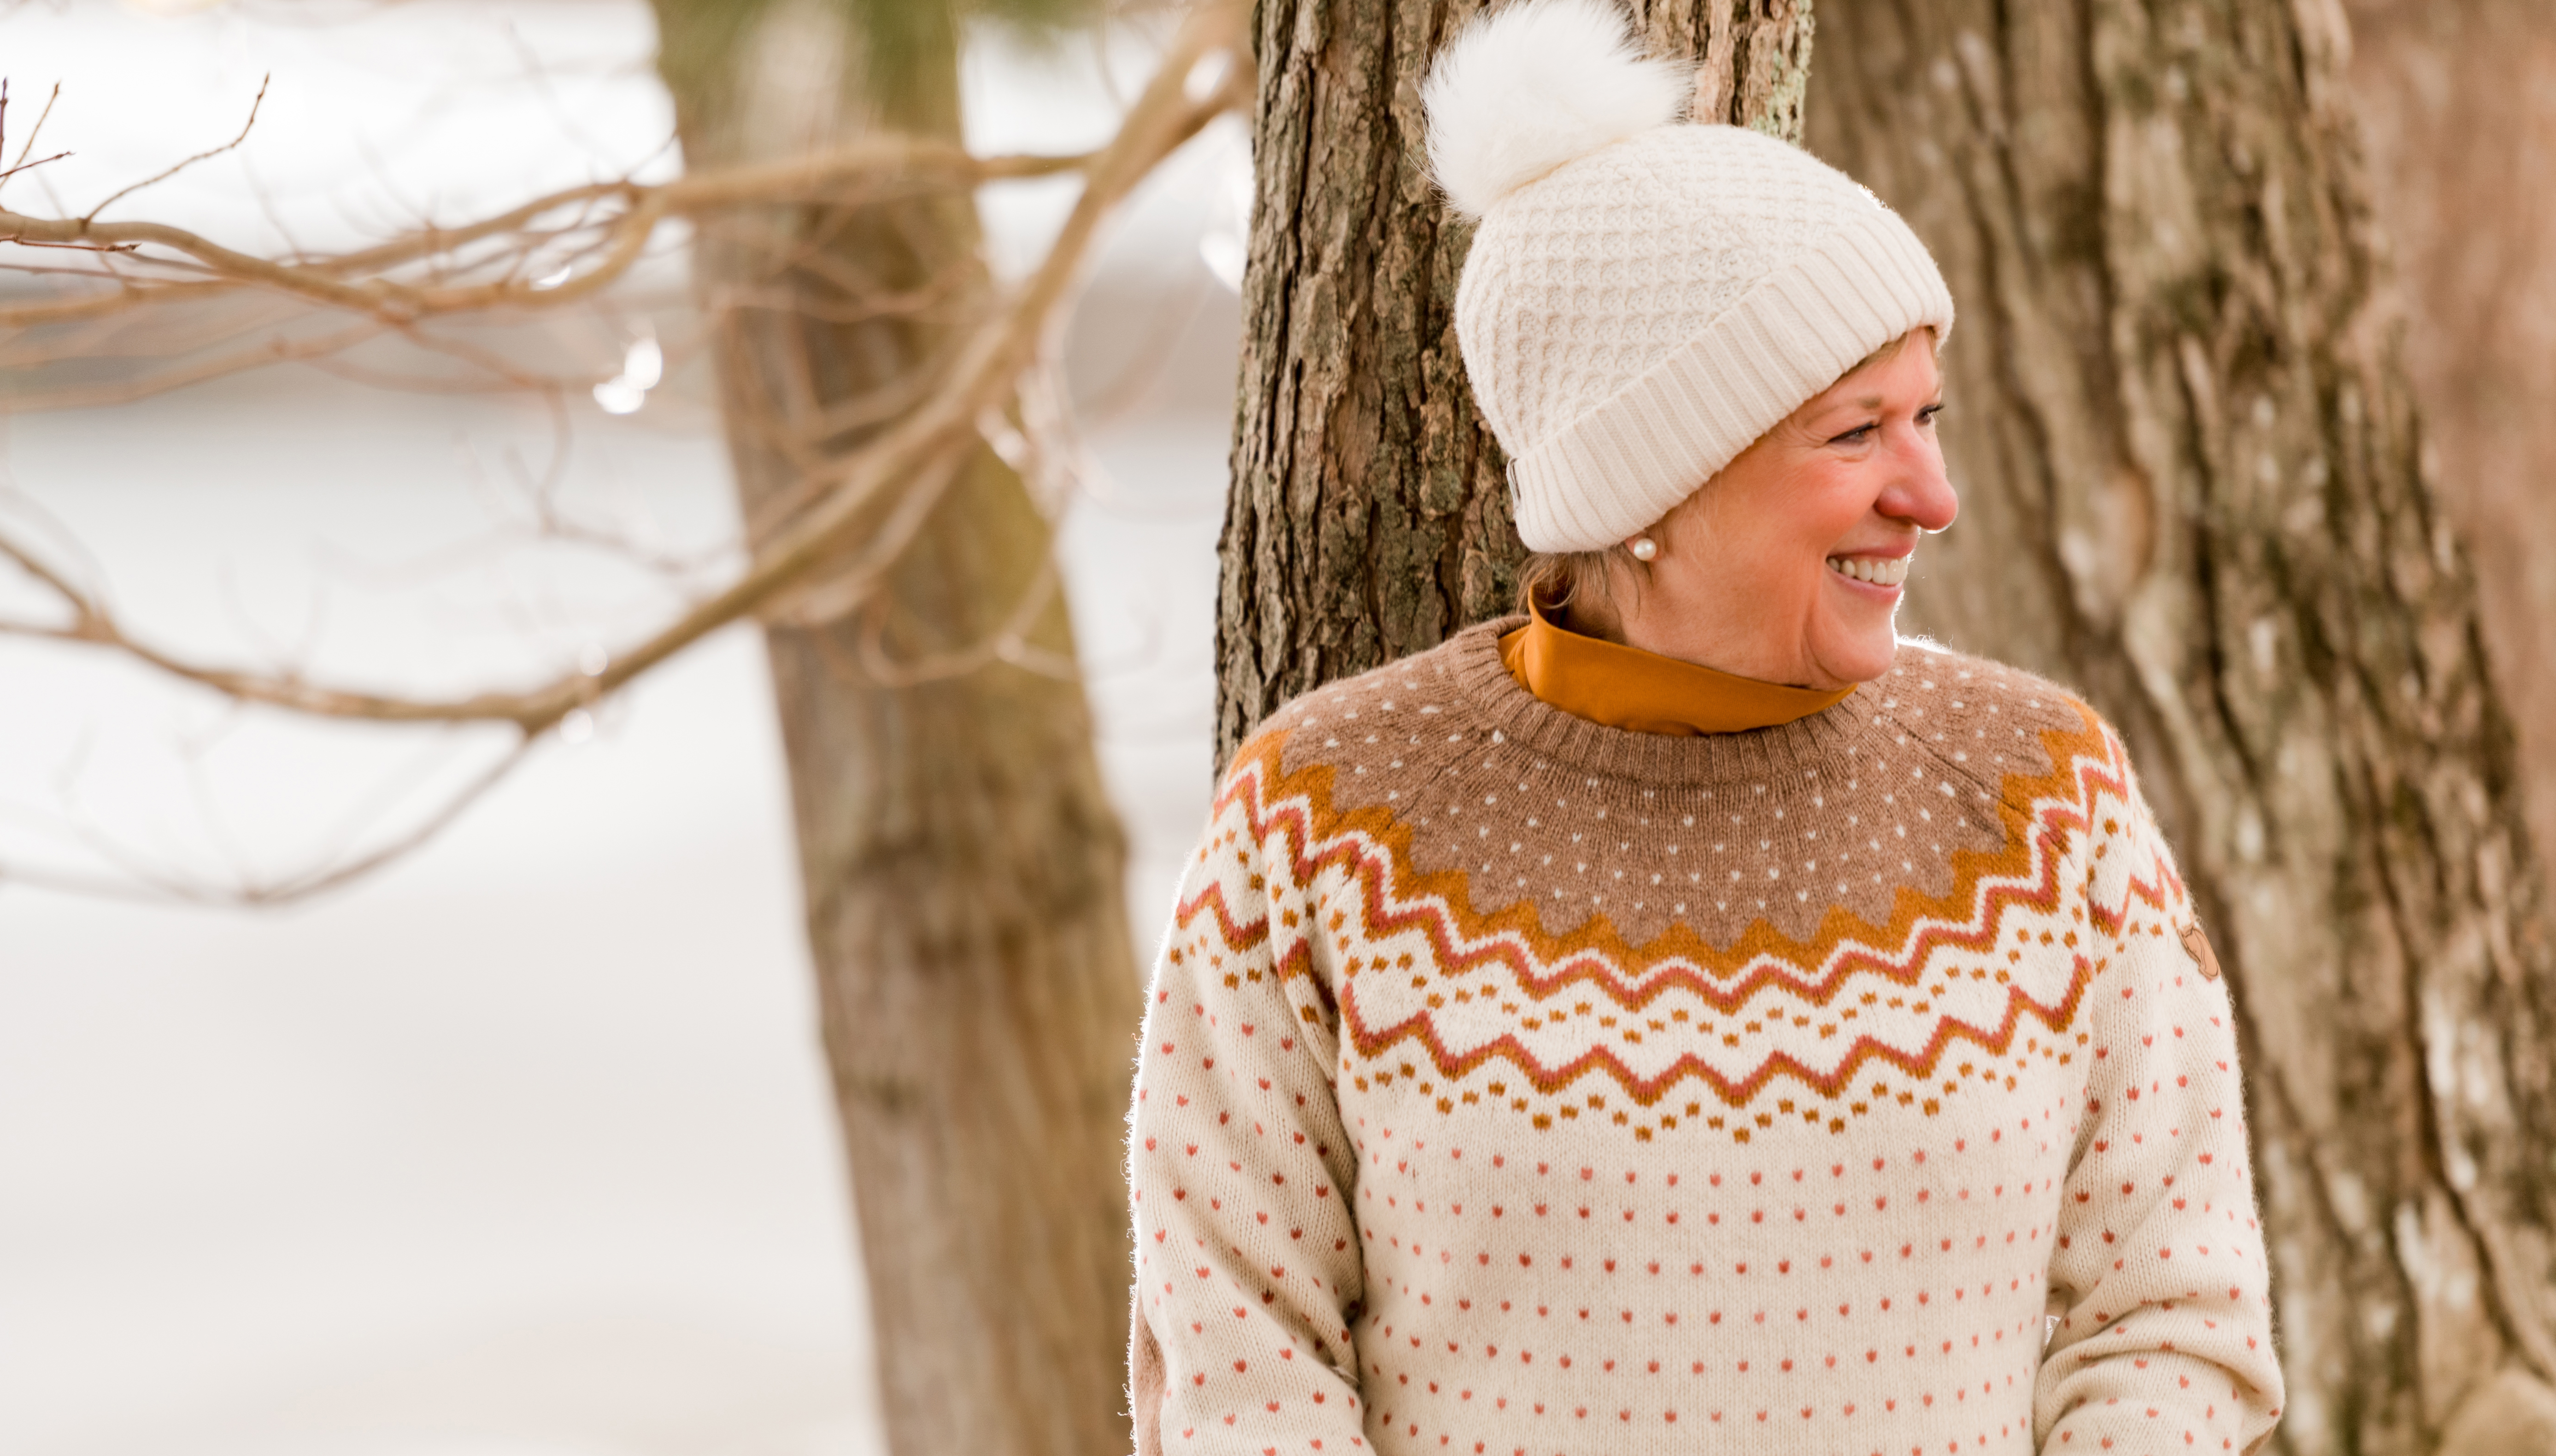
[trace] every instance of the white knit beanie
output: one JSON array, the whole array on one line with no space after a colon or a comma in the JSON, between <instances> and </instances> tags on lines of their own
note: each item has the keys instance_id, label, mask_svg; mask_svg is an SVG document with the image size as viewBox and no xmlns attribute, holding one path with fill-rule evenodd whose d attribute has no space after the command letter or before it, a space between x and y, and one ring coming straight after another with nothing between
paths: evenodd
<instances>
[{"instance_id":1,"label":"white knit beanie","mask_svg":"<svg viewBox=\"0 0 2556 1456\"><path fill-rule=\"evenodd\" d=\"M1457 335L1477 404L1509 457L1516 526L1531 550L1601 550L1655 522L1758 438L1880 346L1922 325L1949 333L1953 301L1928 251L1903 221L1854 181L1789 144L1743 128L1682 121L1693 88L1691 67L1638 58L1619 13L1605 0L1522 0L1468 26L1439 58L1424 88L1431 169L1457 209L1480 220L1456 293Z\"/></svg>"}]
</instances>

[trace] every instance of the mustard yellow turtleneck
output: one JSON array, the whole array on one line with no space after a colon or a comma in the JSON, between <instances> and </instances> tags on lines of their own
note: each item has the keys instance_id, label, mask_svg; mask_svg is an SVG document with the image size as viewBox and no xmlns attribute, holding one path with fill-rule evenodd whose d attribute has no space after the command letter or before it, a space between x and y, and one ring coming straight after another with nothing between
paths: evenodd
<instances>
[{"instance_id":1,"label":"mustard yellow turtleneck","mask_svg":"<svg viewBox=\"0 0 2556 1456\"><path fill-rule=\"evenodd\" d=\"M1763 682L1567 630L1551 622L1537 608L1527 624L1500 637L1500 658L1513 678L1533 696L1555 708L1602 726L1678 736L1732 732L1787 724L1825 710L1844 700L1854 688L1825 692Z\"/></svg>"}]
</instances>

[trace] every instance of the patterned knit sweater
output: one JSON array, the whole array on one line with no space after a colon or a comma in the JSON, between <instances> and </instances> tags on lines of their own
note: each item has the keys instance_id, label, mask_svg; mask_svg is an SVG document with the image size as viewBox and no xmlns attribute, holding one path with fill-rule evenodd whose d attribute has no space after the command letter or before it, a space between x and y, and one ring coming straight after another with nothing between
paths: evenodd
<instances>
[{"instance_id":1,"label":"patterned knit sweater","mask_svg":"<svg viewBox=\"0 0 2556 1456\"><path fill-rule=\"evenodd\" d=\"M1599 727L1538 702L1503 669L1495 638L1512 620L1309 695L1280 712L1235 757L1184 884L1151 990L1130 1132L1137 1267L1132 1388L1140 1453L1610 1456L1663 1452L1946 1453L2250 1451L2280 1405L2228 993L2114 732L2065 690L1993 663L1911 646L1890 674L1813 718L1754 731L1675 738Z\"/></svg>"}]
</instances>

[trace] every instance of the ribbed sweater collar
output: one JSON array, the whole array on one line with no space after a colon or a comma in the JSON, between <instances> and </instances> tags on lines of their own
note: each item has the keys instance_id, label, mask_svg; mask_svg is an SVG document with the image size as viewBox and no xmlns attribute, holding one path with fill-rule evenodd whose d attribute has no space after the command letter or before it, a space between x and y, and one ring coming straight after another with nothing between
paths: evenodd
<instances>
[{"instance_id":1,"label":"ribbed sweater collar","mask_svg":"<svg viewBox=\"0 0 2556 1456\"><path fill-rule=\"evenodd\" d=\"M1502 661L1519 684L1543 701L1570 714L1604 726L1657 734L1688 735L1741 731L1785 725L1830 709L1853 691L1853 687L1825 692L1765 682L1564 629L1533 607L1528 622L1499 636Z\"/></svg>"},{"instance_id":2,"label":"ribbed sweater collar","mask_svg":"<svg viewBox=\"0 0 2556 1456\"><path fill-rule=\"evenodd\" d=\"M1663 786L1699 786L1742 780L1761 782L1768 773L1812 771L1845 763L1855 743L1869 738L1881 722L1886 704L1872 692L1848 695L1832 707L1789 723L1746 730L1683 735L1633 730L1593 722L1546 703L1522 686L1503 660L1500 639L1528 624L1525 616L1511 616L1464 629L1439 649L1449 680L1470 711L1502 736L1539 757L1603 776Z\"/></svg>"}]
</instances>

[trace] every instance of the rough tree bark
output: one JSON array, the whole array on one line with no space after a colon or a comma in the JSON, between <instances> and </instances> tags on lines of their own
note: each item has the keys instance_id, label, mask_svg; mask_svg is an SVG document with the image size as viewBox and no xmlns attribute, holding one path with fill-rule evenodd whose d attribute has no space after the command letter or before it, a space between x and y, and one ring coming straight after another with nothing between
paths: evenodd
<instances>
[{"instance_id":1,"label":"rough tree bark","mask_svg":"<svg viewBox=\"0 0 2556 1456\"><path fill-rule=\"evenodd\" d=\"M2547 482L2556 476L2556 419L2542 403L2556 394L2556 8L2538 0L2344 0L2352 22L2351 86L2369 143L2371 183L2411 314L2422 322L2407 338L2406 356L2440 463L2438 488L2474 554L2488 645L2515 725L2536 845L2556 846L2556 513L2547 510Z\"/></svg>"},{"instance_id":2,"label":"rough tree bark","mask_svg":"<svg viewBox=\"0 0 2556 1456\"><path fill-rule=\"evenodd\" d=\"M809 938L867 1276L889 1449L904 1456L1122 1456L1130 1440L1123 1395L1128 1239L1122 1175L1130 1033L1141 1010L1122 899L1123 841L1100 782L1081 684L1005 665L895 687L867 664L959 649L988 637L1047 577L1050 530L1018 476L986 451L966 464L869 607L830 624L766 628L799 833ZM973 199L961 197L792 208L697 239L693 266L708 318L741 512L753 530L804 478L809 463L861 438L861 409L914 382L983 291ZM659 0L662 62L690 162L766 161L881 130L958 137L958 36L947 5L862 4L849 0ZM1063 601L1051 593L1033 638L1071 657ZM907 60L883 87L865 50L892 43Z\"/></svg>"},{"instance_id":3,"label":"rough tree bark","mask_svg":"<svg viewBox=\"0 0 2556 1456\"><path fill-rule=\"evenodd\" d=\"M1293 695L1435 644L1465 624L1509 609L1521 555L1502 482L1506 460L1470 402L1454 333L1453 291L1471 228L1445 212L1419 154L1421 81L1440 42L1482 6L1464 0L1261 0L1255 24L1258 87L1253 123L1257 198L1243 295L1243 349L1230 495L1219 551L1217 762L1222 763L1252 726ZM1651 51L1704 62L1697 111L1798 140L1812 36L1810 0L1644 0L1634 10Z\"/></svg>"},{"instance_id":4,"label":"rough tree bark","mask_svg":"<svg viewBox=\"0 0 2556 1456\"><path fill-rule=\"evenodd\" d=\"M2124 729L2220 942L2238 997L2290 1394L2279 1440L2296 1452L2556 1450L2550 1129L2556 1127L2556 964L2517 787L2511 727L2486 668L2474 577L2428 474L2340 67L2349 41L2332 0L2086 0L2019 6L1988 0L1823 0L1823 62L1812 88L1810 143L1899 207L1935 251L1965 312L1948 355L1947 450L1966 503L1962 523L1922 554L1910 625L2074 683Z\"/></svg>"}]
</instances>

